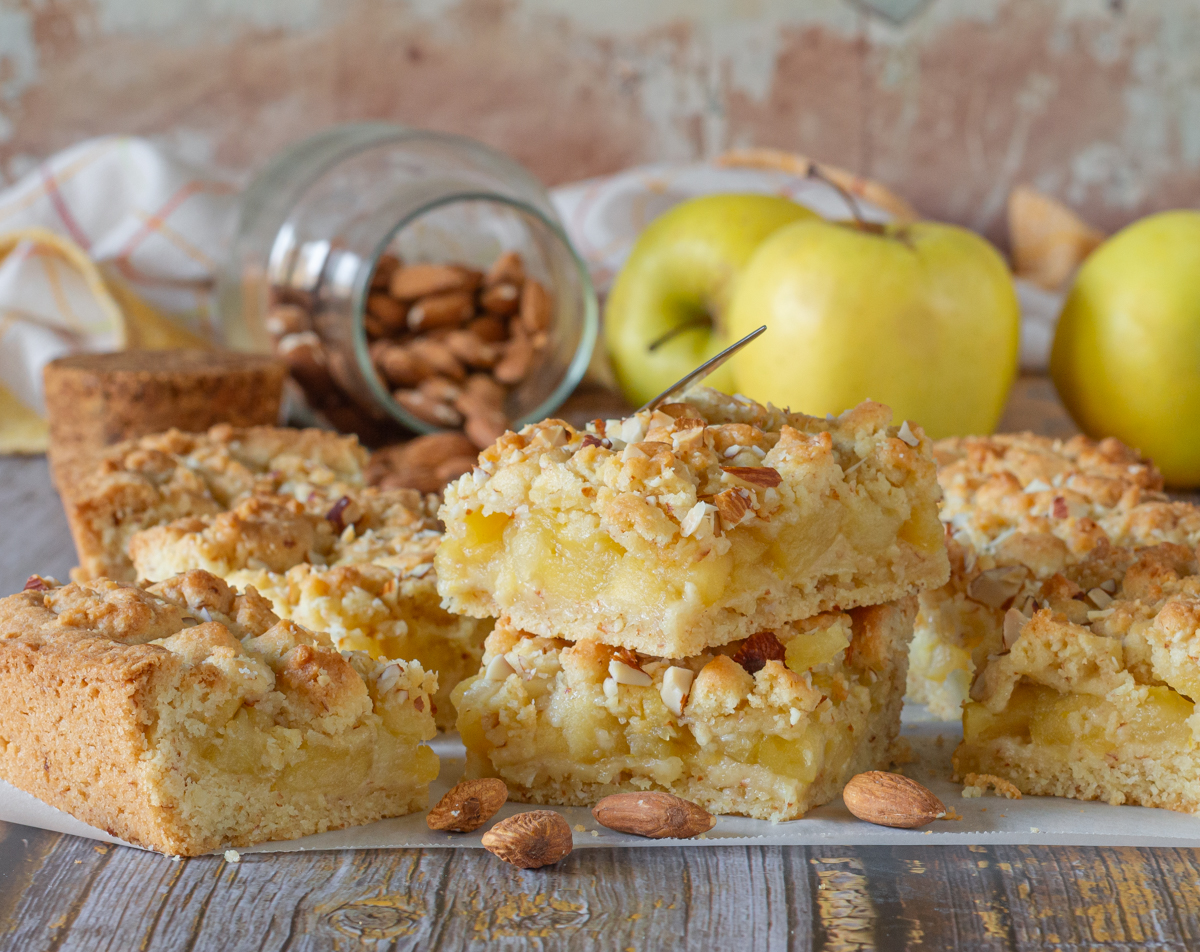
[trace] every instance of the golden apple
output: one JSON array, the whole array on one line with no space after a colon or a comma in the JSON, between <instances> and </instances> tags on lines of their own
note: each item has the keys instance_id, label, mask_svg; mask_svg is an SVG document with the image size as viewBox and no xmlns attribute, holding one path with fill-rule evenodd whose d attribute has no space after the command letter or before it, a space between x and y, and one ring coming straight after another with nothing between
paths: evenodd
<instances>
[{"instance_id":1,"label":"golden apple","mask_svg":"<svg viewBox=\"0 0 1200 952\"><path fill-rule=\"evenodd\" d=\"M723 322L733 281L762 241L781 227L801 219L817 218L814 212L785 198L758 194L722 194L695 198L681 203L653 221L640 236L610 291L605 310L604 334L616 376L626 397L636 406L650 400L725 346ZM707 384L724 390L732 386L728 371L723 368L706 380Z\"/></svg>"},{"instance_id":2,"label":"golden apple","mask_svg":"<svg viewBox=\"0 0 1200 952\"><path fill-rule=\"evenodd\" d=\"M892 406L897 418L914 420L933 437L991 432L999 420L1017 370L1020 312L1010 273L1002 257L985 239L963 228L929 221L881 226L812 220L787 225L763 242L737 280L728 312L729 336L735 339L766 323L768 334L736 354L730 362L737 390L756 399L814 414L837 413L868 397Z\"/></svg>"},{"instance_id":3,"label":"golden apple","mask_svg":"<svg viewBox=\"0 0 1200 952\"><path fill-rule=\"evenodd\" d=\"M1095 250L1080 269L1060 317L1051 354L1051 374L1062 400L1080 428L1093 437L1115 436L1153 458L1169 484L1181 487L1200 487L1200 211L1173 211L1153 215L1128 226Z\"/></svg>"}]
</instances>

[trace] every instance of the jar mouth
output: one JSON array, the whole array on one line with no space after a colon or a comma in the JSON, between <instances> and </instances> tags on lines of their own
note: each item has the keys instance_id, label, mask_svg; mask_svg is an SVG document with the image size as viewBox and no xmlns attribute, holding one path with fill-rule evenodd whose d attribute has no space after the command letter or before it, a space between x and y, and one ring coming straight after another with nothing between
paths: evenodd
<instances>
[{"instance_id":1,"label":"jar mouth","mask_svg":"<svg viewBox=\"0 0 1200 952\"><path fill-rule=\"evenodd\" d=\"M550 393L535 406L510 422L513 429L544 419L562 404L582 380L589 366L599 333L599 308L588 268L560 226L531 204L491 192L464 191L441 196L418 207L402 218L383 236L359 271L352 295L352 337L355 356L363 379L372 394L391 417L411 431L421 434L439 433L447 430L415 417L397 402L375 368L370 352L365 318L371 279L382 257L391 247L397 236L426 215L446 206L468 202L481 202L508 207L538 223L560 246L574 268L582 310L578 344L560 380Z\"/></svg>"}]
</instances>

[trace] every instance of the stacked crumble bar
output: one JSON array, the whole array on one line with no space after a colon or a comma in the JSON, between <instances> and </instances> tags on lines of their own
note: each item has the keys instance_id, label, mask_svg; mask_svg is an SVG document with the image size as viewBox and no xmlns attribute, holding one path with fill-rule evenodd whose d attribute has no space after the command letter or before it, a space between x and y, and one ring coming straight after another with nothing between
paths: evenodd
<instances>
[{"instance_id":1,"label":"stacked crumble bar","mask_svg":"<svg viewBox=\"0 0 1200 952\"><path fill-rule=\"evenodd\" d=\"M1008 609L1002 624L1002 645L982 662L964 708L964 739L954 756L956 774L984 773L1008 779L1023 793L1103 800L1200 813L1200 723L1193 701L1200 696L1200 577L1195 548L1169 543L1135 550L1100 544L1086 558L1043 581L1030 606L1032 617L1017 607Z\"/></svg>"},{"instance_id":2,"label":"stacked crumble bar","mask_svg":"<svg viewBox=\"0 0 1200 952\"><path fill-rule=\"evenodd\" d=\"M441 537L435 498L407 490L378 491L364 486L367 453L354 438L321 431L260 427L241 429L218 425L204 434L164 433L123 444L109 452L96 473L64 501L81 562L75 578L157 582L189 569L204 569L240 588L251 586L269 599L278 616L329 634L340 649L366 651L374 657L414 659L440 676L435 704L439 727L453 725L449 693L457 681L477 670L489 624L449 614L440 607L432 556Z\"/></svg>"},{"instance_id":3,"label":"stacked crumble bar","mask_svg":"<svg viewBox=\"0 0 1200 952\"><path fill-rule=\"evenodd\" d=\"M267 600L252 592L237 594L222 580L198 569L145 589L104 578L65 585L33 576L22 593L0 600L0 676L5 698L0 708L0 777L47 802L130 842L173 854L198 855L227 844L240 846L273 839L288 839L407 813L424 807L439 768L437 756L422 743L437 733L429 705L437 679L417 662L377 662L363 652L338 652L328 638L276 617Z\"/></svg>"},{"instance_id":4,"label":"stacked crumble bar","mask_svg":"<svg viewBox=\"0 0 1200 952\"><path fill-rule=\"evenodd\" d=\"M440 514L447 528L435 560L439 591L450 609L479 618L497 617L478 675L459 684L452 695L468 757L467 776L500 776L519 800L581 806L620 790L663 789L686 797L714 812L788 820L835 796L853 773L887 764L887 749L897 733L917 591L943 584L948 575L931 443L917 429L890 426L890 410L869 401L831 421L791 413L699 388L677 402L621 420L597 421L582 432L553 419L506 435L481 454L479 467L448 487Z\"/></svg>"},{"instance_id":5,"label":"stacked crumble bar","mask_svg":"<svg viewBox=\"0 0 1200 952\"><path fill-rule=\"evenodd\" d=\"M1001 650L1003 623L1007 609L1027 608L1047 580L1110 546L1135 549L1169 542L1194 547L1200 542L1200 509L1188 503L1169 501L1162 491L1162 477L1151 463L1114 439L1095 442L1079 436L1065 441L1022 434L942 440L935 447L944 499L942 510L952 571L947 585L922 594L909 665L909 699L927 704L933 714L944 719L958 719L974 674L991 654Z\"/></svg>"}]
</instances>

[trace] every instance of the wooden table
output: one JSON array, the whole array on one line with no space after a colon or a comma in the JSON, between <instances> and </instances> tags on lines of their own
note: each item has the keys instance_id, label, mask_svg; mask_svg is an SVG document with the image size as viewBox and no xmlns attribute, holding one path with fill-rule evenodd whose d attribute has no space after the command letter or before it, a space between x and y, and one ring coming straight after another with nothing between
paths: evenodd
<instances>
[{"instance_id":1,"label":"wooden table","mask_svg":"<svg viewBox=\"0 0 1200 952\"><path fill-rule=\"evenodd\" d=\"M921 949L1200 950L1200 850L1036 847L813 848L748 846L579 851L548 870L519 871L480 851L406 850L247 855L235 865L213 856L184 861L0 822L0 950L28 952L80 950L238 950L527 948L605 950ZM16 591L32 570L64 578L74 561L59 503L40 459L0 458L0 508L4 529L0 558L0 592ZM1072 430L1045 380L1020 380L1003 427L1067 436Z\"/></svg>"}]
</instances>

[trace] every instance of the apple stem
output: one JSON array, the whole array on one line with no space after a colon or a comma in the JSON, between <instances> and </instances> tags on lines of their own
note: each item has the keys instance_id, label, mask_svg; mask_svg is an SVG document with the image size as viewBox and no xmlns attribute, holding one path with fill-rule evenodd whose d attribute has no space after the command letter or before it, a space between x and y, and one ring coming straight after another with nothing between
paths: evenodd
<instances>
[{"instance_id":1,"label":"apple stem","mask_svg":"<svg viewBox=\"0 0 1200 952\"><path fill-rule=\"evenodd\" d=\"M648 351L652 352L681 333L694 328L712 328L712 320L706 317L699 317L690 319L676 326L649 344Z\"/></svg>"},{"instance_id":2,"label":"apple stem","mask_svg":"<svg viewBox=\"0 0 1200 952\"><path fill-rule=\"evenodd\" d=\"M820 181L835 189L847 204L856 225L865 228L869 227L869 223L865 220L861 208L856 198L851 192L822 172L816 163L810 161L806 173L806 177Z\"/></svg>"}]
</instances>

